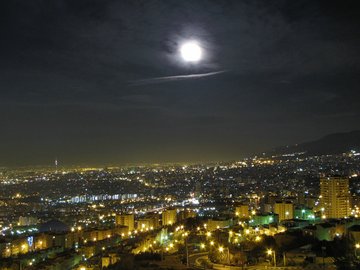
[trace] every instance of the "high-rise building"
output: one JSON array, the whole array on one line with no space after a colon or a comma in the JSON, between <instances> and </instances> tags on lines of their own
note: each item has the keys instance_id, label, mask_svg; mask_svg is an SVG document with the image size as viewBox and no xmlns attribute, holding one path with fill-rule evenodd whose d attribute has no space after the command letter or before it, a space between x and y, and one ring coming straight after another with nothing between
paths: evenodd
<instances>
[{"instance_id":1,"label":"high-rise building","mask_svg":"<svg viewBox=\"0 0 360 270\"><path fill-rule=\"evenodd\" d=\"M163 226L167 225L171 225L176 223L177 221L177 210L172 208L170 209L168 209L162 212L162 224Z\"/></svg>"},{"instance_id":2,"label":"high-rise building","mask_svg":"<svg viewBox=\"0 0 360 270\"><path fill-rule=\"evenodd\" d=\"M116 225L127 226L129 231L135 230L134 229L134 214L123 214L121 215L117 215L115 221L115 223Z\"/></svg>"},{"instance_id":3,"label":"high-rise building","mask_svg":"<svg viewBox=\"0 0 360 270\"><path fill-rule=\"evenodd\" d=\"M350 212L350 207L349 184L349 179L346 177L324 177L320 179L320 205L322 213L322 218L343 218L349 216Z\"/></svg>"},{"instance_id":4,"label":"high-rise building","mask_svg":"<svg viewBox=\"0 0 360 270\"><path fill-rule=\"evenodd\" d=\"M274 205L274 213L278 214L279 218L279 222L283 220L292 219L293 219L293 214L294 210L293 203L289 201L276 201Z\"/></svg>"}]
</instances>

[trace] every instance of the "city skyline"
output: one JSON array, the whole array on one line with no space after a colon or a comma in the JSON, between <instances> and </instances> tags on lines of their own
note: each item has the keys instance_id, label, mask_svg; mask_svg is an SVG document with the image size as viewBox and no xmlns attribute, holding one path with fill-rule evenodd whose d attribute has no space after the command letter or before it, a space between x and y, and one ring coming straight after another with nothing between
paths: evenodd
<instances>
[{"instance_id":1,"label":"city skyline","mask_svg":"<svg viewBox=\"0 0 360 270\"><path fill-rule=\"evenodd\" d=\"M358 1L298 0L58 0L2 0L0 7L0 270L181 270L210 269L227 270L316 269L341 270L360 269L360 117L360 12Z\"/></svg>"},{"instance_id":2,"label":"city skyline","mask_svg":"<svg viewBox=\"0 0 360 270\"><path fill-rule=\"evenodd\" d=\"M359 108L359 63L358 12L355 6L356 2L302 1L291 2L247 1L120 1L61 1L55 2L39 1L2 2L0 8L2 41L0 45L0 112L2 116L0 166L52 165L56 157L61 164L113 164L236 160L274 147L310 141L331 133L358 130ZM178 57L185 42L194 42L202 48L202 57L190 55Z\"/></svg>"},{"instance_id":3,"label":"city skyline","mask_svg":"<svg viewBox=\"0 0 360 270\"><path fill-rule=\"evenodd\" d=\"M360 152L352 150L338 154L307 156L299 152L268 157L255 157L238 161L214 164L140 166L96 168L39 168L17 169L0 168L0 269L52 270L61 269L65 270L136 269L148 269L143 262L147 261L157 269L212 269L222 267L229 269L266 269L270 266L287 266L293 269L323 268L330 269L357 269L359 264L360 232L359 206L360 198Z\"/></svg>"}]
</instances>

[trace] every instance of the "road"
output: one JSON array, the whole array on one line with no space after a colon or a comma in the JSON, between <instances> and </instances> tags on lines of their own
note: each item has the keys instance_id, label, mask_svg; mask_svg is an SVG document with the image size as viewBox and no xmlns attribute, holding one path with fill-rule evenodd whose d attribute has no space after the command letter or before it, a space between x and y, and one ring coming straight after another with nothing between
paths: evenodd
<instances>
[{"instance_id":1,"label":"road","mask_svg":"<svg viewBox=\"0 0 360 270\"><path fill-rule=\"evenodd\" d=\"M200 264L199 261L200 259L207 260L208 260L208 252L200 252L202 253L198 253L190 254L189 257L189 265L193 267L204 269Z\"/></svg>"}]
</instances>

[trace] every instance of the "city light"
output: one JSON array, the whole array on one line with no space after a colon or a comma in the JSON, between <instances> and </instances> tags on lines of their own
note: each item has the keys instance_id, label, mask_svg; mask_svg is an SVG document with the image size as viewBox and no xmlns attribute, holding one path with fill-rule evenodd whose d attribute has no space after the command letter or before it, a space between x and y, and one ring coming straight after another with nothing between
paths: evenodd
<instances>
[{"instance_id":1,"label":"city light","mask_svg":"<svg viewBox=\"0 0 360 270\"><path fill-rule=\"evenodd\" d=\"M269 256L273 255L273 262L275 268L276 266L276 254L274 250L270 249L269 250L268 248L267 253Z\"/></svg>"},{"instance_id":2,"label":"city light","mask_svg":"<svg viewBox=\"0 0 360 270\"><path fill-rule=\"evenodd\" d=\"M34 212L17 214L9 211L0 224L0 233L4 240L1 251L4 258L17 261L20 256L28 256L39 258L49 250L54 250L54 258L63 261L60 250L66 252L75 251L83 254L80 262L102 260L110 265L122 259L115 254L125 247L132 254L136 255L147 252L157 256L166 264L170 258L188 258L189 267L203 267L207 264L219 264L226 268L231 268L233 263L240 266L246 259L242 251L254 257L254 268L277 266L276 260L281 258L281 266L286 263L298 266L304 263L299 257L297 262L293 262L287 246L280 241L276 241L276 248L267 249L260 255L258 249L271 244L270 237L280 238L290 242L310 244L325 238L328 246L336 250L339 237L348 243L352 254L347 257L350 262L357 262L360 243L354 240L356 219L359 212L357 197L347 185L348 178L342 177L311 178L311 188L306 187L306 181L300 177L288 180L289 173L310 173L305 163L313 164L304 157L302 162L298 160L276 161L272 163L250 160L246 161L247 166L234 162L220 164L192 165L179 169L178 165L158 166L147 165L140 168L122 168L111 172L104 169L97 172L69 169L66 175L56 173L46 172L46 181L41 177L42 173L34 171L22 177L23 181L13 181L14 186L24 183L33 177L32 183L40 190L21 190L22 198L16 198L13 191L10 196L11 203L25 209L24 204L35 209L40 203L54 217L60 210L62 214L58 220L51 220ZM338 182L344 193L344 211L336 217L339 207L334 211L329 203L324 203L330 191L324 191L326 187L320 188L321 181L335 189ZM59 177L64 177L64 182L56 183L68 188L66 192L57 190L52 193L38 187L42 185L46 186L50 180L55 184ZM74 187L82 182L92 195L83 195ZM106 182L98 193L90 190L93 183ZM33 260L27 259L23 265L31 265L35 269L42 260ZM32 194L42 191L40 202L31 202ZM115 185L114 190L120 190L125 194L112 194L110 185ZM200 203L194 206L190 199L197 195ZM226 201L226 207L218 207L218 199ZM275 181L268 175L277 175L284 180ZM135 196L131 193L135 186L141 191ZM299 234L292 234L293 224L297 229ZM179 260L173 262L176 267L183 263ZM88 268L87 266L75 265L76 269ZM61 231L51 232L52 228L58 227ZM250 176L242 173L245 167ZM0 181L7 176L0 173ZM42 231L39 227L44 227L51 231ZM277 249L282 253L276 258ZM72 177L82 180L73 182ZM6 210L6 204L2 203L2 208ZM340 228L348 228L346 233ZM318 192L323 193L319 200ZM343 219L345 212L350 214ZM245 189L237 189L238 185ZM332 199L337 200L335 194ZM300 165L303 171L298 170ZM331 262L327 262L330 268Z\"/></svg>"}]
</instances>

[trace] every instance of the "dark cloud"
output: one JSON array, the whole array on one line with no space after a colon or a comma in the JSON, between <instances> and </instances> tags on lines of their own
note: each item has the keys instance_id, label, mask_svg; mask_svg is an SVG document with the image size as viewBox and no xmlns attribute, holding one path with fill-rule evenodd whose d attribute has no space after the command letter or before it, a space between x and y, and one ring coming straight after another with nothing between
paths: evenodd
<instances>
[{"instance_id":1,"label":"dark cloud","mask_svg":"<svg viewBox=\"0 0 360 270\"><path fill-rule=\"evenodd\" d=\"M0 3L0 112L2 116L0 139L0 164L8 165L36 163L41 164L49 163L56 156L65 163L88 163L202 160L232 159L279 145L302 142L331 132L358 129L359 105L360 37L358 33L360 13L355 1L213 1L209 0L195 1L139 1L67 0L55 1L37 0L31 1L7 0ZM178 59L178 45L186 39L198 39L205 49L206 59L197 65L188 65ZM228 72L194 80L168 80L164 83L145 83L134 87L130 82L153 78L211 73L220 70Z\"/></svg>"}]
</instances>

